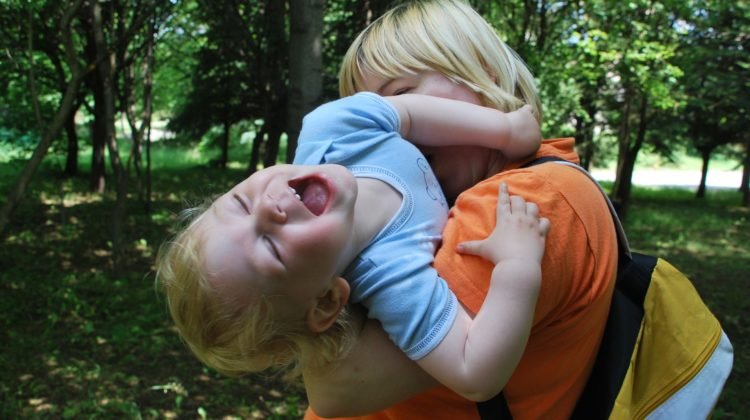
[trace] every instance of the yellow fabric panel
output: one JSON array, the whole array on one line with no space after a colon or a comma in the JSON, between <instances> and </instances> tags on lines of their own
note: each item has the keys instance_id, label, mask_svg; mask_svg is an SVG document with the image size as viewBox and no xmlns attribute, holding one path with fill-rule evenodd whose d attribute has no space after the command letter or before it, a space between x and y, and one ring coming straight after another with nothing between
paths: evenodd
<instances>
[{"instance_id":1,"label":"yellow fabric panel","mask_svg":"<svg viewBox=\"0 0 750 420\"><path fill-rule=\"evenodd\" d=\"M691 379L702 368L717 346L721 337L721 327L718 321L706 306L689 280L680 272L666 261L658 259L644 304L644 317L636 346L630 362L630 366L610 417L614 419L641 419Z\"/></svg>"}]
</instances>

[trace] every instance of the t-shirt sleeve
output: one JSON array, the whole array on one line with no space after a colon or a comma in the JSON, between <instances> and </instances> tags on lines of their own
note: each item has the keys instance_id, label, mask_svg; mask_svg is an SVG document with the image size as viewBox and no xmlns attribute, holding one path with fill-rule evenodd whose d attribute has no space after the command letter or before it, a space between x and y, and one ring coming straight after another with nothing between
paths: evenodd
<instances>
[{"instance_id":1,"label":"t-shirt sleeve","mask_svg":"<svg viewBox=\"0 0 750 420\"><path fill-rule=\"evenodd\" d=\"M398 112L388 101L373 93L363 92L321 106L305 117L294 162L298 164L334 163L344 165L358 177L368 177L383 180L398 190L403 196L402 207L392 221L373 241L374 245L358 257L343 276L352 284L351 301L367 306L369 316L380 321L389 336L410 358L417 360L428 354L440 343L452 326L458 307L457 299L431 265L447 208L444 198L424 157L418 150L399 135L400 121Z\"/></svg>"},{"instance_id":2,"label":"t-shirt sleeve","mask_svg":"<svg viewBox=\"0 0 750 420\"><path fill-rule=\"evenodd\" d=\"M320 106L304 117L293 164L319 164L324 163L353 164L357 154L374 147L400 130L400 121L397 111L390 103L378 95L370 92L362 92L346 97Z\"/></svg>"},{"instance_id":3,"label":"t-shirt sleeve","mask_svg":"<svg viewBox=\"0 0 750 420\"><path fill-rule=\"evenodd\" d=\"M375 261L369 259L357 261L358 272L354 273L358 279L353 285L352 295L368 309L368 317L379 320L393 342L412 360L419 360L428 354L437 347L453 325L458 309L458 300L443 279L439 278L436 270L430 266L431 254L420 255L416 252L410 252L406 255L394 255L385 263L382 259L379 266Z\"/></svg>"}]
</instances>

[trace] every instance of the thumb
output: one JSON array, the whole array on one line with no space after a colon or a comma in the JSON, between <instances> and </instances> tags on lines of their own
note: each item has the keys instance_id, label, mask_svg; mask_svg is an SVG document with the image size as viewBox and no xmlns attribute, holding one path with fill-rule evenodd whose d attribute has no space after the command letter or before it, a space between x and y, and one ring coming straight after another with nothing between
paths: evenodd
<instances>
[{"instance_id":1,"label":"thumb","mask_svg":"<svg viewBox=\"0 0 750 420\"><path fill-rule=\"evenodd\" d=\"M463 254L475 255L480 256L482 255L482 245L483 241L479 240L475 240L471 241L468 241L458 244L456 249L458 253Z\"/></svg>"}]
</instances>

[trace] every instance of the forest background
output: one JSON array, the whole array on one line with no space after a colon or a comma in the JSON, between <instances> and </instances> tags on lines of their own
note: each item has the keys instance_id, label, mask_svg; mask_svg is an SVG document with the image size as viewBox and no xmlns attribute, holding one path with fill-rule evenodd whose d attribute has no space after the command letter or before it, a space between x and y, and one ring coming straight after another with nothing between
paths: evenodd
<instances>
[{"instance_id":1,"label":"forest background","mask_svg":"<svg viewBox=\"0 0 750 420\"><path fill-rule=\"evenodd\" d=\"M337 70L342 55L357 33L395 2L382 0L104 0L4 0L0 2L0 308L0 417L126 417L131 418L210 417L299 418L306 404L303 391L271 374L228 380L197 364L171 329L163 302L153 288L153 260L159 246L179 225L179 210L229 187L256 169L291 159L302 116L318 104L337 97ZM735 369L714 415L719 418L747 418L746 397L749 393L747 274L750 270L750 189L750 4L739 0L582 0L470 1L522 57L536 76L545 111L544 133L552 137L575 136L584 168L612 167L616 179L606 185L624 220L632 243L640 250L663 254L691 276L735 343ZM631 181L636 167L672 166L695 161L703 177L694 191L635 189ZM739 185L720 192L706 188L709 166L743 173Z\"/></svg>"}]
</instances>

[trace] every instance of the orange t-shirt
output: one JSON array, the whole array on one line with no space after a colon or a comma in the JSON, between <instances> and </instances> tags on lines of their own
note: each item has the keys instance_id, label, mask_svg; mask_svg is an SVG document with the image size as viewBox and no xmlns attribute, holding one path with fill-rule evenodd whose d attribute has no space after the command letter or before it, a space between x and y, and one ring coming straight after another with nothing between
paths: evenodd
<instances>
[{"instance_id":1,"label":"orange t-shirt","mask_svg":"<svg viewBox=\"0 0 750 420\"><path fill-rule=\"evenodd\" d=\"M551 223L542 264L542 283L535 311L533 327L523 357L503 391L515 419L566 418L570 416L592 368L606 321L616 273L617 257L617 243L615 230L608 207L596 185L577 169L565 165L551 163L524 168L516 166L479 183L460 195L451 211L443 236L443 244L436 256L435 267L467 309L476 312L480 309L489 286L493 264L478 257L458 254L454 251L457 244L464 241L485 238L494 227L497 196L499 182L507 182L510 192L538 205L542 216L547 217ZM475 403L465 400L443 387L438 387L377 413L357 419L394 419L479 418ZM567 138L544 141L536 157L553 155L577 163L578 158L573 149L574 139ZM317 419L309 409L305 419Z\"/></svg>"}]
</instances>

